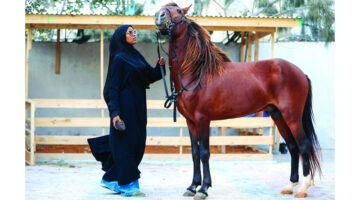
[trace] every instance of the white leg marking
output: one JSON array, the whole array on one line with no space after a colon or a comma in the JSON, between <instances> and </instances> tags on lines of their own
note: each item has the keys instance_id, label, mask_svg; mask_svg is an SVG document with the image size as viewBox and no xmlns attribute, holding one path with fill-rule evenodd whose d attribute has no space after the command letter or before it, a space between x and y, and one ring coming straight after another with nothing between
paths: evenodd
<instances>
[{"instance_id":1,"label":"white leg marking","mask_svg":"<svg viewBox=\"0 0 360 200\"><path fill-rule=\"evenodd\" d=\"M283 189L282 193L289 194L293 193L293 188L299 184L298 182L292 183L294 182L289 182L287 186Z\"/></svg>"},{"instance_id":2,"label":"white leg marking","mask_svg":"<svg viewBox=\"0 0 360 200\"><path fill-rule=\"evenodd\" d=\"M298 193L303 192L307 193L306 192L306 190L311 186L312 180L311 175L307 175L309 176L304 177L303 183L302 184L298 192Z\"/></svg>"}]
</instances>

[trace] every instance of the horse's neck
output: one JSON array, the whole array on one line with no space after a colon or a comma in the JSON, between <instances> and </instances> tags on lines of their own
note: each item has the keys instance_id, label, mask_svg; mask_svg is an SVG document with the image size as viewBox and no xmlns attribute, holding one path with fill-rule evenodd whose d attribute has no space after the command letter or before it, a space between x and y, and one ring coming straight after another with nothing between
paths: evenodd
<instances>
[{"instance_id":1,"label":"horse's neck","mask_svg":"<svg viewBox=\"0 0 360 200\"><path fill-rule=\"evenodd\" d=\"M175 55L171 50L170 53L172 57L172 67L173 65L172 72L172 76L174 83L176 92L177 90L178 92L181 88L181 87L178 76L178 70L182 64L184 60L185 56L186 48L186 38L180 38L182 39L177 38L172 41L172 47L175 51L178 62L176 60ZM186 77L181 77L184 83L184 78L186 79ZM169 50L171 49L170 42L169 44Z\"/></svg>"}]
</instances>

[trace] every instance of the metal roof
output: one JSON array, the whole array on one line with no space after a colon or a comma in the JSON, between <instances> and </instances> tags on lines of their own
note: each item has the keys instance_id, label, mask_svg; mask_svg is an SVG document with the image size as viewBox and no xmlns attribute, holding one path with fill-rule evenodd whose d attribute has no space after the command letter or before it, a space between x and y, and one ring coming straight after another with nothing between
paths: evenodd
<instances>
[{"instance_id":1,"label":"metal roof","mask_svg":"<svg viewBox=\"0 0 360 200\"><path fill-rule=\"evenodd\" d=\"M114 29L123 24L131 24L134 28L139 29L155 30L156 29L152 15L118 15L82 14L78 15L66 14L25 14L25 24L27 28L42 29ZM295 18L265 17L232 17L210 16L186 16L193 20L205 28L210 31L220 30L222 31L226 30L231 31L247 31L270 32L274 32L277 27L297 27L301 23L301 19Z\"/></svg>"},{"instance_id":2,"label":"metal roof","mask_svg":"<svg viewBox=\"0 0 360 200\"><path fill-rule=\"evenodd\" d=\"M48 13L36 14L38 13L26 13L26 15L46 15L65 16L78 16L76 15L83 16L135 16L152 17L155 15L129 15L123 14L125 15L107 14L67 14ZM297 19L299 18L287 17L261 16L220 16L206 15L202 16L196 15L185 15L188 17L200 17L219 18L266 18L285 19Z\"/></svg>"}]
</instances>

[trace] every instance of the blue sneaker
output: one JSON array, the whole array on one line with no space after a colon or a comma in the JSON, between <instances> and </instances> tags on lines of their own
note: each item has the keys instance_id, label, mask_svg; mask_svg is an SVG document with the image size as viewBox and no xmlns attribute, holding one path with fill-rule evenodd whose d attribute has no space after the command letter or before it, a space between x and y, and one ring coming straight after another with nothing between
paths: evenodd
<instances>
[{"instance_id":1,"label":"blue sneaker","mask_svg":"<svg viewBox=\"0 0 360 200\"><path fill-rule=\"evenodd\" d=\"M144 196L146 195L140 192L139 184L138 180L136 180L126 185L122 185L118 186L120 191L122 192L121 195L124 196L128 196L126 197L133 196Z\"/></svg>"},{"instance_id":2,"label":"blue sneaker","mask_svg":"<svg viewBox=\"0 0 360 200\"><path fill-rule=\"evenodd\" d=\"M113 181L109 182L104 180L103 178L101 181L102 186L107 188L115 192L116 193L122 193L119 189L118 183L117 181Z\"/></svg>"}]
</instances>

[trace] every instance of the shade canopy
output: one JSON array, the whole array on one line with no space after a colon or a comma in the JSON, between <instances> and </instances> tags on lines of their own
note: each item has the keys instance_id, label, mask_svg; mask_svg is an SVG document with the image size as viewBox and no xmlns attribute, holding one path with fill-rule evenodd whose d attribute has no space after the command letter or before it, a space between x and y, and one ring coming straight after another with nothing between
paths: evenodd
<instances>
[{"instance_id":1,"label":"shade canopy","mask_svg":"<svg viewBox=\"0 0 360 200\"><path fill-rule=\"evenodd\" d=\"M26 28L37 29L115 29L119 26L125 24L131 24L135 29L151 30L155 30L155 25L153 16L139 16L117 15L55 15L33 14L25 14L25 22ZM286 18L264 17L211 17L207 16L203 17L195 16L189 16L189 18L193 20L205 28L210 31L243 31L266 32L275 32L277 27L295 27L299 26L300 19L296 18Z\"/></svg>"}]
</instances>

